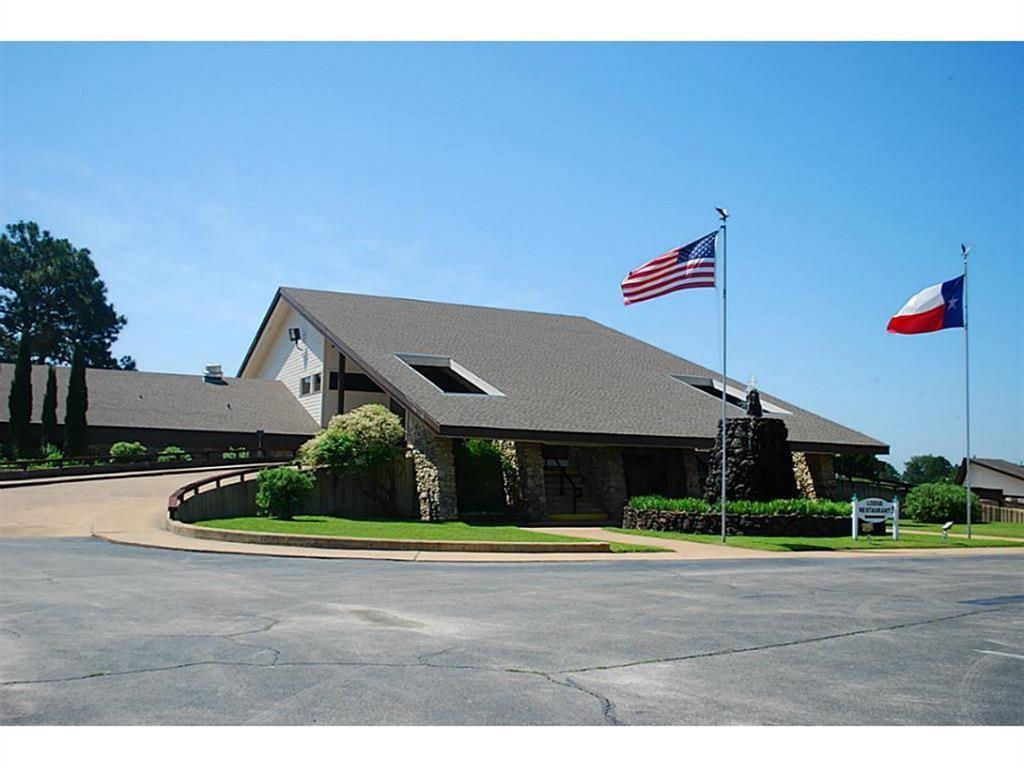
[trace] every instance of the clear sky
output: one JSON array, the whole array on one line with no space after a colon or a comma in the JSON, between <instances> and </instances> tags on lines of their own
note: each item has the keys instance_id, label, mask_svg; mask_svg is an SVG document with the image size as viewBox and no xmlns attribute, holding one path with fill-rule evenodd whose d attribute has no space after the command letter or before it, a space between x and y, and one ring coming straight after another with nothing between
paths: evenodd
<instances>
[{"instance_id":1,"label":"clear sky","mask_svg":"<svg viewBox=\"0 0 1024 768\"><path fill-rule=\"evenodd\" d=\"M886 335L885 323L912 293L960 272L959 242L974 243L971 267L973 453L1024 460L1024 149L1024 46L1009 44L563 44L6 45L0 46L0 211L3 223L28 218L92 251L116 306L130 320L114 353L134 355L143 370L197 372L209 361L235 371L278 284L582 314L712 368L719 367L718 303L712 290L695 290L625 308L617 286L629 268L715 228L714 205L729 206L730 373L743 381L755 374L761 388L889 443L896 466L915 453L940 453L955 461L963 452L963 333L959 329L912 337Z\"/></svg>"}]
</instances>

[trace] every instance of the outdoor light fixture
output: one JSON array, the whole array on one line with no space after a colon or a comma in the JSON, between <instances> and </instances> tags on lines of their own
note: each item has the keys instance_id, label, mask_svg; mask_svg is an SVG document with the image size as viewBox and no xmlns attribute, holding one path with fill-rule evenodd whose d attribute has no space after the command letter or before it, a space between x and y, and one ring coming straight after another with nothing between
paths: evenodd
<instances>
[{"instance_id":1,"label":"outdoor light fixture","mask_svg":"<svg viewBox=\"0 0 1024 768\"><path fill-rule=\"evenodd\" d=\"M289 340L293 342L297 346L301 338L301 332L300 328L296 327L292 327L288 329L288 336Z\"/></svg>"},{"instance_id":2,"label":"outdoor light fixture","mask_svg":"<svg viewBox=\"0 0 1024 768\"><path fill-rule=\"evenodd\" d=\"M950 529L954 526L954 521L949 521L942 525L941 529L941 533L943 542L948 541L948 537Z\"/></svg>"}]
</instances>

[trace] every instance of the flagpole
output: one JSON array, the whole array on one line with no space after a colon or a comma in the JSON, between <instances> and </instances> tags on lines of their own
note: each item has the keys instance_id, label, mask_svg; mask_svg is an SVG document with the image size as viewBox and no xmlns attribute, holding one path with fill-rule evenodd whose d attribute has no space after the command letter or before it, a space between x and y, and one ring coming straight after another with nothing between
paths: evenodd
<instances>
[{"instance_id":1,"label":"flagpole","mask_svg":"<svg viewBox=\"0 0 1024 768\"><path fill-rule=\"evenodd\" d=\"M970 251L969 245L961 244L963 263L963 310L964 344L965 398L965 441L966 445L965 470L967 537L970 540L972 536L971 483L970 422L969 354L968 296L968 255Z\"/></svg>"},{"instance_id":2,"label":"flagpole","mask_svg":"<svg viewBox=\"0 0 1024 768\"><path fill-rule=\"evenodd\" d=\"M720 494L721 516L721 541L726 543L726 516L727 494L726 486L727 452L727 336L727 226L728 210L723 208L716 208L721 221L722 243L722 406L721 429L721 490Z\"/></svg>"}]
</instances>

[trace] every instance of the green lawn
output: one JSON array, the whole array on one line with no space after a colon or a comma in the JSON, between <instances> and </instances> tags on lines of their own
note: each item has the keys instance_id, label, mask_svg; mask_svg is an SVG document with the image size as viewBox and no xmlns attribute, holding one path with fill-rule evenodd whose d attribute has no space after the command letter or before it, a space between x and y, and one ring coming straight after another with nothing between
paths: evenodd
<instances>
[{"instance_id":1,"label":"green lawn","mask_svg":"<svg viewBox=\"0 0 1024 768\"><path fill-rule=\"evenodd\" d=\"M428 522L408 520L351 518L303 515L290 520L280 520L261 517L240 517L196 522L200 527L261 532L377 539L507 542L581 542L594 540L552 534L508 525L470 524L462 521ZM666 551L662 548L612 543L612 552Z\"/></svg>"},{"instance_id":2,"label":"green lawn","mask_svg":"<svg viewBox=\"0 0 1024 768\"><path fill-rule=\"evenodd\" d=\"M916 549L920 548L939 549L971 548L1001 546L1024 546L1024 541L1008 540L950 539L945 543L938 537L914 535L910 534L897 541L887 538L872 537L870 542L864 537L855 541L849 537L776 537L732 536L727 539L727 546L768 551L823 551L897 549ZM721 545L719 535L693 534L614 528L605 528L610 531L654 537Z\"/></svg>"},{"instance_id":3,"label":"green lawn","mask_svg":"<svg viewBox=\"0 0 1024 768\"><path fill-rule=\"evenodd\" d=\"M974 522L972 526L972 534L991 536L999 536L1024 539L1024 523L1003 523L999 522L981 523ZM929 531L937 533L941 531L941 524L935 523L923 523L900 520L900 530L919 531ZM966 535L966 524L958 524L953 526L950 532L954 534Z\"/></svg>"}]
</instances>

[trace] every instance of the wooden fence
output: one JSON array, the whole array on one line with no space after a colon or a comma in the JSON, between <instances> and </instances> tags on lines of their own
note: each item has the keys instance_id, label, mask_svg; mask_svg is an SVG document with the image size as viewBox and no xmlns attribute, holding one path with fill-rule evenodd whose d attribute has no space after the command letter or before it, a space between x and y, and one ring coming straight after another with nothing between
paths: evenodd
<instances>
[{"instance_id":1,"label":"wooden fence","mask_svg":"<svg viewBox=\"0 0 1024 768\"><path fill-rule=\"evenodd\" d=\"M980 518L982 522L1024 523L1024 508L1018 507L1004 507L982 502L981 507Z\"/></svg>"}]
</instances>

